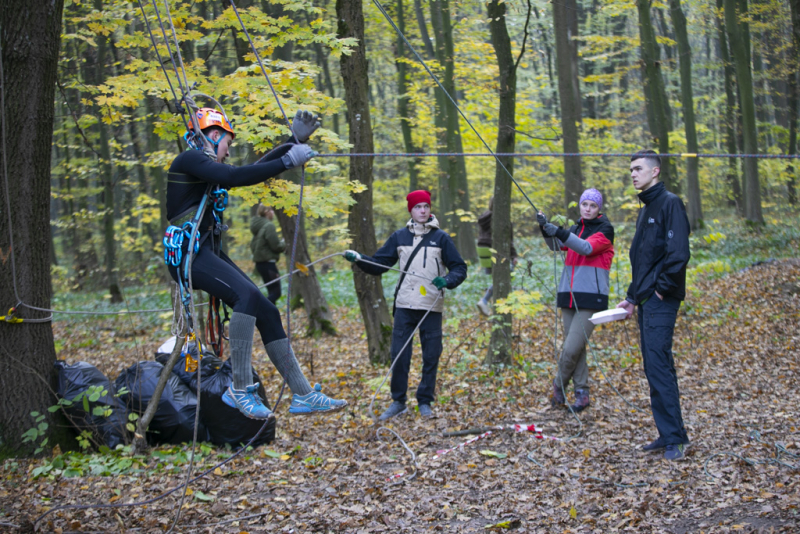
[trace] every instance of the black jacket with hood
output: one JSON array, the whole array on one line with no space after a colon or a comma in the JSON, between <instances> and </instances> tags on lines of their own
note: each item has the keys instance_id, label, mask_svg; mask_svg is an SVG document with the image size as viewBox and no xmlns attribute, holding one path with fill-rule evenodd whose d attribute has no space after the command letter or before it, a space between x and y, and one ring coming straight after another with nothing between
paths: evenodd
<instances>
[{"instance_id":1,"label":"black jacket with hood","mask_svg":"<svg viewBox=\"0 0 800 534\"><path fill-rule=\"evenodd\" d=\"M635 234L630 249L632 280L627 292L626 300L634 304L641 304L647 299L652 297L655 291L664 297L682 301L685 297L686 268L690 257L689 237L690 229L685 207L682 200L674 194L667 191L663 183L658 183L649 189L637 195L645 205L640 211L637 222Z\"/></svg>"}]
</instances>

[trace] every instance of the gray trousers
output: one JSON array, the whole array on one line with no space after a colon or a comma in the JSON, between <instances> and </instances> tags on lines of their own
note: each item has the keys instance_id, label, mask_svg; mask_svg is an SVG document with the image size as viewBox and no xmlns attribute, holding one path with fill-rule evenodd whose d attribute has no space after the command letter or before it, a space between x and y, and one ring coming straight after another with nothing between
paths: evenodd
<instances>
[{"instance_id":1,"label":"gray trousers","mask_svg":"<svg viewBox=\"0 0 800 534\"><path fill-rule=\"evenodd\" d=\"M586 356L586 339L590 337L595 325L588 320L597 311L581 309L577 314L574 309L566 308L561 308L564 334L564 341L561 355L558 365L558 372L554 383L565 388L572 379L575 389L588 390L588 368Z\"/></svg>"}]
</instances>

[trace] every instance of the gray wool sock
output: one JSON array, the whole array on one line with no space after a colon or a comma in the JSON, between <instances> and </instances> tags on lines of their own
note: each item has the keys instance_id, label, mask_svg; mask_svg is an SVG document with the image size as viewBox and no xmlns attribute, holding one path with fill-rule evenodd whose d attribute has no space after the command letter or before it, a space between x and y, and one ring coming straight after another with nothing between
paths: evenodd
<instances>
[{"instance_id":1,"label":"gray wool sock","mask_svg":"<svg viewBox=\"0 0 800 534\"><path fill-rule=\"evenodd\" d=\"M274 366L285 380L293 393L299 395L305 395L311 392L312 388L302 371L296 358L289 344L288 338L284 338L265 345L267 353Z\"/></svg>"},{"instance_id":2,"label":"gray wool sock","mask_svg":"<svg viewBox=\"0 0 800 534\"><path fill-rule=\"evenodd\" d=\"M251 365L253 339L256 317L234 311L229 324L229 342L231 353L231 358L233 377L233 388L239 390L243 390L248 386L253 384L252 363Z\"/></svg>"}]
</instances>

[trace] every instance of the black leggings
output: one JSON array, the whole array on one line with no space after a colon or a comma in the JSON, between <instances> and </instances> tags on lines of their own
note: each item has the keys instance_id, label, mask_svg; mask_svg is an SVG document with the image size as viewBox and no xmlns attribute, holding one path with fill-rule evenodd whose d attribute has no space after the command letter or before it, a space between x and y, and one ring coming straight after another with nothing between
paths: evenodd
<instances>
[{"instance_id":1,"label":"black leggings","mask_svg":"<svg viewBox=\"0 0 800 534\"><path fill-rule=\"evenodd\" d=\"M256 317L256 324L265 345L273 341L283 339L287 337L283 328L279 311L261 292L248 276L222 251L219 257L214 254L210 238L206 239L192 262L192 286L218 298L236 312ZM171 265L168 272L177 283L177 268ZM185 243L183 253L186 258L186 245Z\"/></svg>"}]
</instances>

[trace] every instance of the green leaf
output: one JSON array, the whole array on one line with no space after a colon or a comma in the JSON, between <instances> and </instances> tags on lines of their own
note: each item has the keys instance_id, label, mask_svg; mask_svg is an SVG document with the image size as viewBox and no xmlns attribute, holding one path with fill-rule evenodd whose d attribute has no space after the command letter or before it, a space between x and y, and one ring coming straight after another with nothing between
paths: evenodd
<instances>
[{"instance_id":1,"label":"green leaf","mask_svg":"<svg viewBox=\"0 0 800 534\"><path fill-rule=\"evenodd\" d=\"M508 455L505 453L500 453L489 450L481 450L480 453L482 455L494 458L502 459L507 458Z\"/></svg>"},{"instance_id":2,"label":"green leaf","mask_svg":"<svg viewBox=\"0 0 800 534\"><path fill-rule=\"evenodd\" d=\"M194 493L194 498L199 501L206 502L213 502L215 499L215 497L208 495L204 494L202 491L196 490Z\"/></svg>"}]
</instances>

